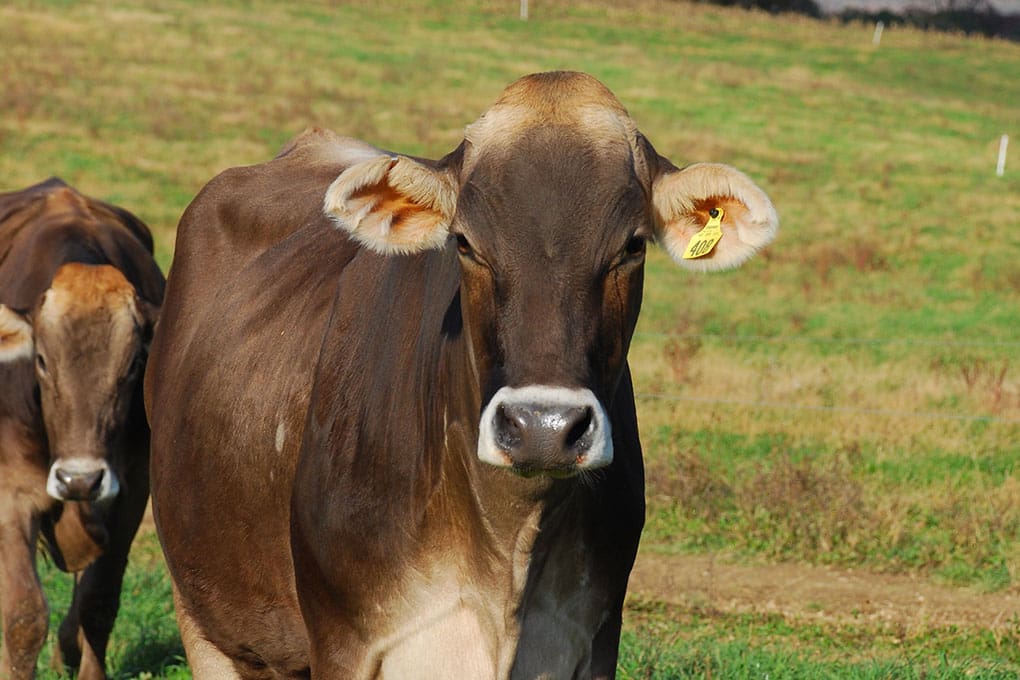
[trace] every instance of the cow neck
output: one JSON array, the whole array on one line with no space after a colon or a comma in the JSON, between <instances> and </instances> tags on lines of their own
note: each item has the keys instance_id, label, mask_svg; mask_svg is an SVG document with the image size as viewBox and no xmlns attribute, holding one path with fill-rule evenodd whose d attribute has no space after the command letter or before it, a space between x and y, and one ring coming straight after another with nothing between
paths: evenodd
<instances>
[{"instance_id":1,"label":"cow neck","mask_svg":"<svg viewBox=\"0 0 1020 680\"><path fill-rule=\"evenodd\" d=\"M579 497L576 479L554 479L544 476L526 478L481 462L477 456L478 419L483 407L479 379L470 351L470 344L465 331L447 336L440 360L444 408L437 418L444 444L440 451L437 493L441 498L438 504L450 513L449 522L465 525L473 551L512 568L515 591L523 589L527 573L543 560L535 552L539 534L553 536L561 519Z\"/></svg>"}]
</instances>

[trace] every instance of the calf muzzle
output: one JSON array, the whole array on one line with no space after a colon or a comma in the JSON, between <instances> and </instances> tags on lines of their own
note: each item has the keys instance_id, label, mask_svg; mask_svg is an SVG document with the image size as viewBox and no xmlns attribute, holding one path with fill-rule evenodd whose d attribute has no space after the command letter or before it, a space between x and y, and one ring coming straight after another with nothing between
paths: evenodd
<instances>
[{"instance_id":1,"label":"calf muzzle","mask_svg":"<svg viewBox=\"0 0 1020 680\"><path fill-rule=\"evenodd\" d=\"M77 501L100 502L110 500L116 496L119 491L119 485L116 474L105 461L88 459L57 460L51 467L47 481L47 494L60 501Z\"/></svg>"}]
</instances>

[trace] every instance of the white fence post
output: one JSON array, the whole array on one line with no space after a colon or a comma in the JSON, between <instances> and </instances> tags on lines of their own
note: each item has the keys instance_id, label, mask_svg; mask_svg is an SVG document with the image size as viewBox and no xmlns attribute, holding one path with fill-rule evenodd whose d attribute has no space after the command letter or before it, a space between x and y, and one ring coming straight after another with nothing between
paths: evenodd
<instances>
[{"instance_id":1,"label":"white fence post","mask_svg":"<svg viewBox=\"0 0 1020 680\"><path fill-rule=\"evenodd\" d=\"M1003 134L1000 139L998 158L996 172L996 174L999 178L1004 176L1006 156L1009 138L1007 134Z\"/></svg>"},{"instance_id":2,"label":"white fence post","mask_svg":"<svg viewBox=\"0 0 1020 680\"><path fill-rule=\"evenodd\" d=\"M528 0L520 0L520 19L526 21L528 18Z\"/></svg>"}]
</instances>

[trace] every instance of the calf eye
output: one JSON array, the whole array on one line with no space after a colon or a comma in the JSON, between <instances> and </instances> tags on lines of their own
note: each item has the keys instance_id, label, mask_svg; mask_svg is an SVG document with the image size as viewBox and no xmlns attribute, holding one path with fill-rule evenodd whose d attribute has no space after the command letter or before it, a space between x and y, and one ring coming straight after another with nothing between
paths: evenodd
<instances>
[{"instance_id":1,"label":"calf eye","mask_svg":"<svg viewBox=\"0 0 1020 680\"><path fill-rule=\"evenodd\" d=\"M466 237L461 234L456 234L457 249L460 254L466 256L470 256L472 253L472 249Z\"/></svg>"},{"instance_id":2,"label":"calf eye","mask_svg":"<svg viewBox=\"0 0 1020 680\"><path fill-rule=\"evenodd\" d=\"M143 356L140 354L134 357L129 367L128 371L128 375L129 379L135 378L143 365Z\"/></svg>"},{"instance_id":3,"label":"calf eye","mask_svg":"<svg viewBox=\"0 0 1020 680\"><path fill-rule=\"evenodd\" d=\"M36 365L37 371L41 374L45 374L47 370L45 358L40 354L36 354Z\"/></svg>"}]
</instances>

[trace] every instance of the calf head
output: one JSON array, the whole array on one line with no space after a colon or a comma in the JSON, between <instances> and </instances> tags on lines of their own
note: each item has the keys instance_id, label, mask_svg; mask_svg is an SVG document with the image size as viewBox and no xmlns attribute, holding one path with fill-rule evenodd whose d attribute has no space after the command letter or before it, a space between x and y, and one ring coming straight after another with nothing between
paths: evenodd
<instances>
[{"instance_id":1,"label":"calf head","mask_svg":"<svg viewBox=\"0 0 1020 680\"><path fill-rule=\"evenodd\" d=\"M19 326L22 332L18 352L34 357L41 407L51 455L51 464L47 481L47 494L60 501L108 502L116 496L121 486L117 470L119 461L111 459L110 453L121 434L139 383L148 343L158 309L136 297L135 290L122 273L112 266L69 263L58 268L50 286Z\"/></svg>"},{"instance_id":2,"label":"calf head","mask_svg":"<svg viewBox=\"0 0 1020 680\"><path fill-rule=\"evenodd\" d=\"M326 194L324 211L364 246L387 256L445 247L457 248L461 271L461 311L470 346L470 359L482 398L477 454L482 461L524 474L570 475L609 464L614 457L609 409L626 364L626 356L640 308L646 243L659 241L680 265L700 272L735 267L773 239L779 222L769 198L745 174L722 164L694 164L681 169L657 154L613 95L598 81L584 74L559 72L528 76L510 85L493 107L468 128L461 147L438 163L382 154L351 166L336 179ZM721 239L699 259L684 259L684 249L712 217L721 218Z\"/></svg>"}]
</instances>

